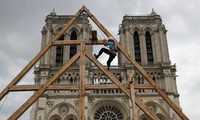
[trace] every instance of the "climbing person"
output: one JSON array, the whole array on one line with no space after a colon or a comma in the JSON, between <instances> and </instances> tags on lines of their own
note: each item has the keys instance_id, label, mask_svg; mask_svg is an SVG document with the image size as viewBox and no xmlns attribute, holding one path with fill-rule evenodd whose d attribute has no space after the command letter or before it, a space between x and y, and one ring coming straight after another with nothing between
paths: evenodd
<instances>
[{"instance_id":1,"label":"climbing person","mask_svg":"<svg viewBox=\"0 0 200 120\"><path fill-rule=\"evenodd\" d=\"M109 57L107 61L107 70L111 69L110 68L110 65L113 60L115 57L117 53L117 47L114 42L114 38L113 37L109 37L108 40L104 40L104 46L108 47L109 49L103 47L102 49L101 47L101 49L98 54L99 55L94 54L95 58L98 59L98 58L103 52L109 55Z\"/></svg>"}]
</instances>

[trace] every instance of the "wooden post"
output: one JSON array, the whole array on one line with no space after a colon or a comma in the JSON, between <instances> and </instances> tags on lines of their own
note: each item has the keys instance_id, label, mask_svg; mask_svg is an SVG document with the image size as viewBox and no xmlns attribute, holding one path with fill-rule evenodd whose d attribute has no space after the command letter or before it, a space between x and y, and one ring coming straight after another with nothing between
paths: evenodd
<instances>
[{"instance_id":1,"label":"wooden post","mask_svg":"<svg viewBox=\"0 0 200 120\"><path fill-rule=\"evenodd\" d=\"M79 63L80 61L80 76L79 91L79 120L84 120L84 110L85 106L84 102L85 96L85 87L84 89L85 81L85 43L82 42L80 48L81 46L80 50L81 48L81 53Z\"/></svg>"},{"instance_id":2,"label":"wooden post","mask_svg":"<svg viewBox=\"0 0 200 120\"><path fill-rule=\"evenodd\" d=\"M136 120L136 115L135 102L135 91L134 86L134 82L133 80L130 84L131 100L132 102L132 108L133 114L132 112L133 116L133 120Z\"/></svg>"}]
</instances>

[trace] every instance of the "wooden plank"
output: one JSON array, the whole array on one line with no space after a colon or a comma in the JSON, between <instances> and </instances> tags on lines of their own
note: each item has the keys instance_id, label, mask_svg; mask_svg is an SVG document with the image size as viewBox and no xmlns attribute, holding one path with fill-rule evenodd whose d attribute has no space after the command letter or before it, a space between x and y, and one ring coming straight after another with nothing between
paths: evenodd
<instances>
[{"instance_id":1,"label":"wooden plank","mask_svg":"<svg viewBox=\"0 0 200 120\"><path fill-rule=\"evenodd\" d=\"M52 78L51 78L44 83L39 89L39 90L32 95L19 109L8 118L8 120L17 120L31 105L42 95L51 84L55 81L68 69L70 65L74 63L79 57L80 56L80 52L79 52L71 58L63 67L52 76Z\"/></svg>"},{"instance_id":2,"label":"wooden plank","mask_svg":"<svg viewBox=\"0 0 200 120\"><path fill-rule=\"evenodd\" d=\"M120 88L115 84L86 84L85 87L86 90L90 90L101 89L115 89ZM149 84L134 84L134 88L137 89L153 89L153 87ZM128 89L130 89L130 87L129 83L121 83L122 86Z\"/></svg>"},{"instance_id":3,"label":"wooden plank","mask_svg":"<svg viewBox=\"0 0 200 120\"><path fill-rule=\"evenodd\" d=\"M90 52L86 52L86 57L92 61L101 71L102 69L102 71L106 76L112 80L112 82L116 84L130 99L131 97L131 95L129 90L123 86L123 84L109 71L98 61L90 54L88 53ZM156 113L154 113L147 108L145 104L141 102L137 97L136 99L136 103L139 108L151 118L154 120L159 120L159 118L154 114Z\"/></svg>"},{"instance_id":4,"label":"wooden plank","mask_svg":"<svg viewBox=\"0 0 200 120\"><path fill-rule=\"evenodd\" d=\"M79 92L79 120L84 120L84 110L85 106L84 101L85 97L84 99L85 95L85 87L84 89L85 81L85 55L84 53L85 49L85 45L83 42L80 47L81 51L80 60L79 59L80 71L80 76L79 74L80 78L79 89L80 87Z\"/></svg>"},{"instance_id":5,"label":"wooden plank","mask_svg":"<svg viewBox=\"0 0 200 120\"><path fill-rule=\"evenodd\" d=\"M84 86L85 90L93 90L97 89L98 90L103 89L101 90L106 89L118 89L119 87L115 84L85 84ZM9 92L26 91L36 91L43 85L14 85L16 86L12 86L9 90ZM46 89L49 90L64 90L68 91L75 90L79 90L79 85L77 84L61 84L57 85L51 85ZM134 88L137 89L153 89L152 85L148 84L134 84ZM129 83L123 83L122 86L128 89L130 89L130 87Z\"/></svg>"},{"instance_id":6,"label":"wooden plank","mask_svg":"<svg viewBox=\"0 0 200 120\"><path fill-rule=\"evenodd\" d=\"M53 44L53 46L60 45L80 45L81 43L85 43L87 45L103 45L104 43L104 41L102 40L94 40L96 41L88 40L73 40L75 41L69 40L64 40L62 41L55 41Z\"/></svg>"},{"instance_id":7,"label":"wooden plank","mask_svg":"<svg viewBox=\"0 0 200 120\"><path fill-rule=\"evenodd\" d=\"M9 90L9 92L13 92L24 91L36 91L43 85L14 85L16 86L12 86Z\"/></svg>"},{"instance_id":8,"label":"wooden plank","mask_svg":"<svg viewBox=\"0 0 200 120\"><path fill-rule=\"evenodd\" d=\"M152 79L140 65L136 63L134 58L130 55L128 53L119 43L115 38L115 43L118 47L118 48L125 56L135 67L139 72L140 70L140 72L149 83L153 85L153 86L156 90L163 98L171 107L179 116L181 118L184 120L190 120L187 117L179 108L163 91L162 90ZM96 23L96 24L104 33L106 35L109 37L111 36L113 37L111 33L97 20L95 16L91 14L87 8L84 8L84 11L86 11L91 19Z\"/></svg>"},{"instance_id":9,"label":"wooden plank","mask_svg":"<svg viewBox=\"0 0 200 120\"><path fill-rule=\"evenodd\" d=\"M77 17L78 16L83 12L83 8L81 8L72 18L60 32L51 40L50 41L44 48L42 48L40 52L29 62L17 76L7 85L0 94L0 100L2 100L4 96L8 93L10 87L12 87L12 86L17 84L26 73L34 66L36 62L38 62L39 59L46 53L53 43L54 42L60 38L60 35L61 37L63 33L69 29L72 24L73 24Z\"/></svg>"},{"instance_id":10,"label":"wooden plank","mask_svg":"<svg viewBox=\"0 0 200 120\"><path fill-rule=\"evenodd\" d=\"M53 44L53 46L60 45L80 45L82 42L86 42L82 40L64 40L62 41L55 41Z\"/></svg>"}]
</instances>

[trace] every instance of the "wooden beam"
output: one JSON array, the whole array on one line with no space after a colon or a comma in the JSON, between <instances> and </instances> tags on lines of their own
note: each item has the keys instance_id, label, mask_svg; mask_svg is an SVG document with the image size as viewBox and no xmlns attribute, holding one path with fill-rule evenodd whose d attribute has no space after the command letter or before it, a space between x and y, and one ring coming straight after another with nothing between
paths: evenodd
<instances>
[{"instance_id":1,"label":"wooden beam","mask_svg":"<svg viewBox=\"0 0 200 120\"><path fill-rule=\"evenodd\" d=\"M88 53L90 52L86 52L86 57L92 61L101 71L102 69L102 71L106 76L112 80L112 82L116 84L125 94L126 95L130 98L131 98L131 94L129 90L123 86L123 84L109 71L98 61L90 54ZM147 108L145 104L141 102L137 97L136 99L136 103L139 108L151 118L154 120L159 120L159 118L154 114L156 113L154 113Z\"/></svg>"},{"instance_id":2,"label":"wooden beam","mask_svg":"<svg viewBox=\"0 0 200 120\"><path fill-rule=\"evenodd\" d=\"M133 120L136 120L136 114L137 112L135 106L135 95L134 82L133 82L131 83L130 84L130 90L131 96L132 106L132 110Z\"/></svg>"},{"instance_id":3,"label":"wooden beam","mask_svg":"<svg viewBox=\"0 0 200 120\"><path fill-rule=\"evenodd\" d=\"M119 87L115 84L86 84L85 87L86 90L103 89L118 89ZM153 89L153 87L149 84L134 84L134 88L137 89ZM130 87L129 83L121 83L122 86L128 89L130 89Z\"/></svg>"},{"instance_id":4,"label":"wooden beam","mask_svg":"<svg viewBox=\"0 0 200 120\"><path fill-rule=\"evenodd\" d=\"M53 46L60 45L80 45L81 43L85 43L87 45L103 45L104 43L103 42L105 41L101 40L94 40L96 41L88 40L72 40L74 41L70 40L65 40L61 41L55 41L53 44Z\"/></svg>"},{"instance_id":5,"label":"wooden beam","mask_svg":"<svg viewBox=\"0 0 200 120\"><path fill-rule=\"evenodd\" d=\"M68 30L71 25L73 24L77 17L78 16L83 12L83 6L72 18L69 22L67 22L66 26L51 40L50 41L44 48L42 48L40 52L29 62L17 76L7 85L0 94L0 101L2 100L4 96L8 93L10 87L12 87L12 86L17 84L21 79L35 64L42 56L46 53L53 43L54 42L60 38L64 32Z\"/></svg>"},{"instance_id":6,"label":"wooden beam","mask_svg":"<svg viewBox=\"0 0 200 120\"><path fill-rule=\"evenodd\" d=\"M119 87L115 84L85 84L84 86L85 90L93 90L97 89L98 90L103 89L101 90L106 89L118 89ZM9 90L9 92L26 91L35 91L39 90L39 88L43 85L14 85L16 86L12 86ZM77 84L59 84L54 85L50 85L47 89L48 90L69 90L67 91L75 90L79 90L79 85ZM137 89L153 89L152 85L148 84L134 84L134 88ZM122 86L128 89L130 89L130 87L129 83L123 83Z\"/></svg>"},{"instance_id":7,"label":"wooden beam","mask_svg":"<svg viewBox=\"0 0 200 120\"><path fill-rule=\"evenodd\" d=\"M12 86L9 90L9 92L13 92L24 91L36 91L43 85L14 85L16 86Z\"/></svg>"},{"instance_id":8,"label":"wooden beam","mask_svg":"<svg viewBox=\"0 0 200 120\"><path fill-rule=\"evenodd\" d=\"M51 78L44 83L39 89L39 90L32 95L19 109L8 118L8 120L17 120L31 105L42 95L51 84L55 81L68 69L70 65L74 63L79 57L80 56L80 52L79 52L71 58L63 67L52 76L52 78Z\"/></svg>"},{"instance_id":9,"label":"wooden beam","mask_svg":"<svg viewBox=\"0 0 200 120\"><path fill-rule=\"evenodd\" d=\"M80 68L79 66L80 70L80 74L79 77L80 75L79 88L80 88L79 91L79 120L84 120L84 113L85 105L84 103L85 99L84 101L85 97L85 87L84 89L85 81L85 76L86 78L85 73L85 52L84 54L85 48L85 43L81 43L80 50L81 48L81 53L79 62Z\"/></svg>"}]
</instances>

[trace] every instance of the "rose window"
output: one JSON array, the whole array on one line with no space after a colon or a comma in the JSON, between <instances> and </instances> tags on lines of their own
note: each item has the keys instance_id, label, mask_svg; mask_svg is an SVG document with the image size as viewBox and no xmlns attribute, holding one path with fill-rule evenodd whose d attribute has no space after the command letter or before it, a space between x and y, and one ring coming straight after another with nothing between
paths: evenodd
<instances>
[{"instance_id":1,"label":"rose window","mask_svg":"<svg viewBox=\"0 0 200 120\"><path fill-rule=\"evenodd\" d=\"M96 111L94 116L94 120L123 120L124 117L123 116L122 112L120 111L121 110L116 107L117 106L106 105L104 106L103 106L97 109L97 111Z\"/></svg>"},{"instance_id":2,"label":"rose window","mask_svg":"<svg viewBox=\"0 0 200 120\"><path fill-rule=\"evenodd\" d=\"M69 108L67 104L61 104L58 108L58 112L59 114L64 116L65 115L69 112Z\"/></svg>"}]
</instances>

